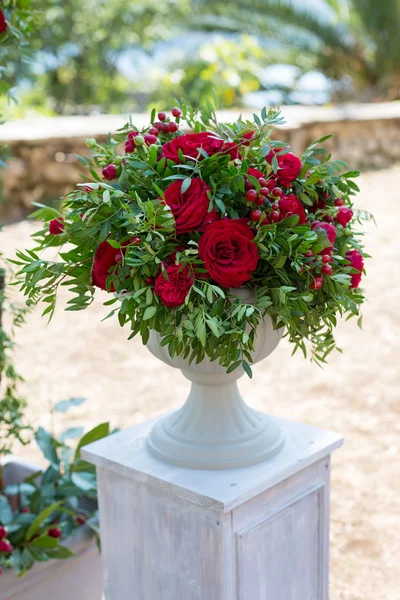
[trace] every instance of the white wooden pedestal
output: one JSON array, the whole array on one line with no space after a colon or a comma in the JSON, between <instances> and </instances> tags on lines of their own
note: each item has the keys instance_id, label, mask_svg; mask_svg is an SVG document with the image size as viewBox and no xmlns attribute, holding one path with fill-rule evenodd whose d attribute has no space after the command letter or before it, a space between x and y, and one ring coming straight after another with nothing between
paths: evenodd
<instances>
[{"instance_id":1,"label":"white wooden pedestal","mask_svg":"<svg viewBox=\"0 0 400 600\"><path fill-rule=\"evenodd\" d=\"M285 445L281 452L270 460L251 467L221 471L190 470L158 461L148 451L145 441L154 419L87 446L82 452L85 459L97 465L98 475L103 573L106 600L328 600L329 542L329 491L330 455L343 441L339 435L296 423L279 420L285 437Z\"/></svg>"}]
</instances>

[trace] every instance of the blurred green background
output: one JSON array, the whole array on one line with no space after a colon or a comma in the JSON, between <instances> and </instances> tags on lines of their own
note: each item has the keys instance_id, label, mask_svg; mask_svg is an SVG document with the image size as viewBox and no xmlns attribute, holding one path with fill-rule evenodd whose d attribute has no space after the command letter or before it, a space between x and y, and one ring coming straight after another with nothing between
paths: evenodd
<instances>
[{"instance_id":1,"label":"blurred green background","mask_svg":"<svg viewBox=\"0 0 400 600\"><path fill-rule=\"evenodd\" d=\"M31 42L32 59L16 66L13 60L4 66L7 77L14 85L19 104L3 107L5 116L14 118L33 114L84 114L137 111L147 109L150 104L165 107L170 98L184 95L196 104L214 88L221 107L260 106L282 104L325 104L338 101L377 101L398 99L400 94L400 0L370 1L366 0L208 0L36 0L35 6L40 23Z\"/></svg>"}]
</instances>

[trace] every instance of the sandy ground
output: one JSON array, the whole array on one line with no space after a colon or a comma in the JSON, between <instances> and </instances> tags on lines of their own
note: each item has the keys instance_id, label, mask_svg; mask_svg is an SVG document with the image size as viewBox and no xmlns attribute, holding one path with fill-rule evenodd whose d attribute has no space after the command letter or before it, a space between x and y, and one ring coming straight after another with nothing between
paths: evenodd
<instances>
[{"instance_id":1,"label":"sandy ground","mask_svg":"<svg viewBox=\"0 0 400 600\"><path fill-rule=\"evenodd\" d=\"M243 379L240 385L250 404L271 413L342 433L345 437L345 446L334 454L332 479L331 576L331 600L398 600L400 596L400 533L399 372L400 350L398 345L400 320L399 307L400 292L399 245L399 191L400 167L377 173L366 173L362 178L358 206L374 213L379 227L368 224L367 248L374 258L368 263L368 278L365 285L369 299L364 311L364 330L359 330L354 322L339 325L338 338L344 354L335 353L324 371L299 356L290 358L291 348L284 340L269 359L255 367L254 380ZM108 419L114 426L127 427L179 405L188 391L188 382L177 372L158 362L138 340L126 341L127 333L111 320L99 323L109 310L99 301L84 313L63 312L63 295L55 318L48 327L37 312L29 316L27 326L18 335L17 364L27 381L25 388L32 423L50 427L49 403L73 396L85 396L88 402L66 415L56 416L55 430L83 424L87 427ZM31 223L24 222L5 229L0 236L0 248L10 257L15 247L24 248L34 227ZM34 447L18 451L32 460L39 457Z\"/></svg>"}]
</instances>

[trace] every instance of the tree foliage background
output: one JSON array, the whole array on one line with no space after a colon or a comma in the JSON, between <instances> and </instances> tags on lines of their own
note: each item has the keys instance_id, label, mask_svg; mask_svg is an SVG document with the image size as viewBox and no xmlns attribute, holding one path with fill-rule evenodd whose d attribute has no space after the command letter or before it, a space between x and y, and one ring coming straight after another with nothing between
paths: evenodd
<instances>
[{"instance_id":1,"label":"tree foliage background","mask_svg":"<svg viewBox=\"0 0 400 600\"><path fill-rule=\"evenodd\" d=\"M196 103L209 93L211 86L216 89L221 106L239 106L247 93L279 89L282 102L296 102L291 93L302 75L310 71L321 74L326 78L329 99L385 100L400 98L400 1L371 2L364 0L313 0L306 3L295 0L138 0L131 3L121 0L36 0L35 9L42 15L40 27L32 41L34 61L8 73L9 80L20 85L23 106L63 114L97 111L120 112L147 108L153 101L162 107L170 97L184 94ZM269 78L264 69L273 64L293 66L296 74L295 81L285 85ZM121 66L123 58L129 74Z\"/></svg>"}]
</instances>

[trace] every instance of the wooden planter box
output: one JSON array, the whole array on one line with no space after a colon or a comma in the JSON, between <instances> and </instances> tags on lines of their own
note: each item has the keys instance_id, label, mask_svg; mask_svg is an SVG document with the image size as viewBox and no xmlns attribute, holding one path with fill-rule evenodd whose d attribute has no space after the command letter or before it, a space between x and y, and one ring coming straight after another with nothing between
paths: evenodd
<instances>
[{"instance_id":1,"label":"wooden planter box","mask_svg":"<svg viewBox=\"0 0 400 600\"><path fill-rule=\"evenodd\" d=\"M101 600L102 596L101 563L100 554L98 550L92 533L89 528L84 525L69 539L64 543L76 555L66 560L54 560L44 563L37 563L24 577L18 577L13 570L5 570L0 577L0 600ZM6 484L15 484L37 471L36 467L12 457L7 462L5 473Z\"/></svg>"}]
</instances>

